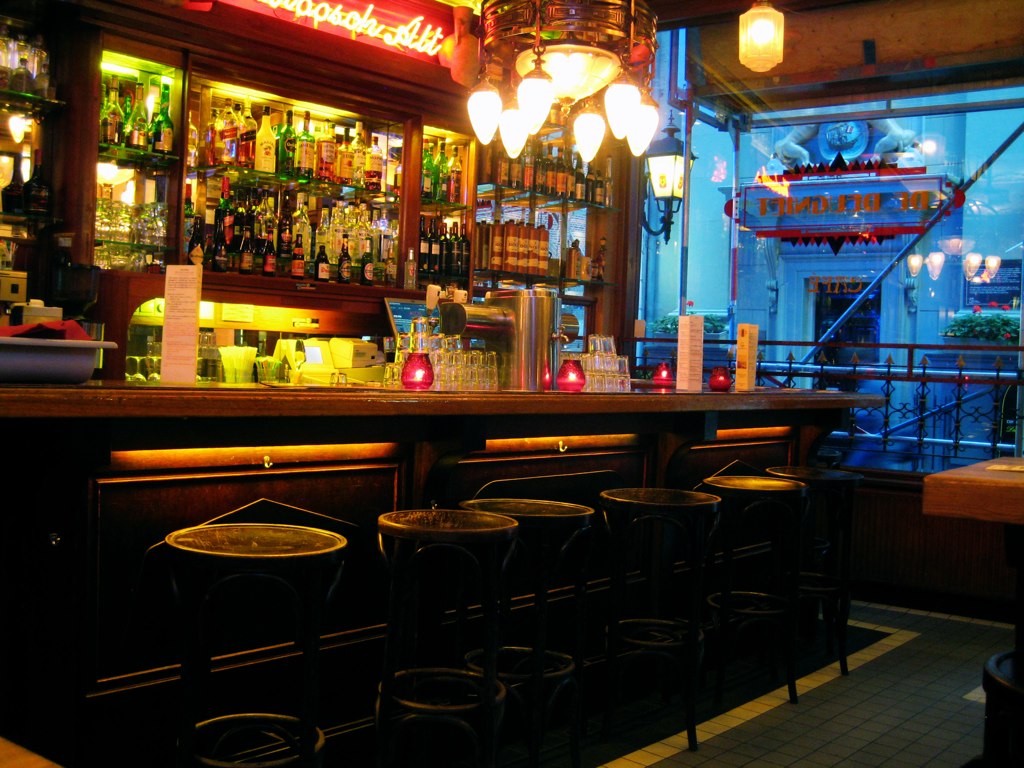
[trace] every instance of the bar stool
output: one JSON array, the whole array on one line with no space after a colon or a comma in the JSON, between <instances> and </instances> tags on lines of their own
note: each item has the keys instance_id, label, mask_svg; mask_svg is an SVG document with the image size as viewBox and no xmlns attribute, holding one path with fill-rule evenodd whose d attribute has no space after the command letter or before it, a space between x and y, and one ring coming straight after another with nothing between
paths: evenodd
<instances>
[{"instance_id":1,"label":"bar stool","mask_svg":"<svg viewBox=\"0 0 1024 768\"><path fill-rule=\"evenodd\" d=\"M823 523L825 539L816 539L810 553L819 559L801 568L799 588L801 597L820 603L826 630L826 648L832 653L834 635L837 646L841 674L848 675L847 649L847 627L850 609L850 581L853 515L855 493L863 478L860 474L833 469L796 466L783 466L767 468L768 475L802 482L809 486L809 505L816 518L810 523L815 526L820 518Z\"/></svg>"},{"instance_id":2,"label":"bar stool","mask_svg":"<svg viewBox=\"0 0 1024 768\"><path fill-rule=\"evenodd\" d=\"M717 535L722 559L718 591L708 595L707 601L714 611L714 620L719 633L718 664L715 697L716 704L722 699L728 657L732 650L733 622L738 622L740 627L767 622L772 622L783 639L789 700L797 704L795 661L797 633L798 582L801 546L801 529L806 506L807 486L801 482L774 477L717 475L704 479L702 486L720 496L723 503ZM770 568L753 582L753 589L737 590L735 552L741 545L740 533L752 532L765 537L770 547Z\"/></svg>"},{"instance_id":3,"label":"bar stool","mask_svg":"<svg viewBox=\"0 0 1024 768\"><path fill-rule=\"evenodd\" d=\"M594 509L580 505L540 500L490 498L464 501L459 505L464 509L507 516L518 522L517 540L510 568L526 577L534 607L528 631L529 645L502 645L498 655L498 676L524 716L530 766L540 765L540 750L548 718L563 692L569 696L570 759L573 768L579 768L582 715L580 688L585 631L583 612L586 589L586 567ZM572 582L575 636L571 655L548 648L548 592L561 574ZM480 651L474 651L466 657L471 668L479 669Z\"/></svg>"},{"instance_id":4,"label":"bar stool","mask_svg":"<svg viewBox=\"0 0 1024 768\"><path fill-rule=\"evenodd\" d=\"M221 524L193 527L172 532L164 539L169 548L174 590L180 608L183 645L181 676L183 693L177 757L178 765L226 766L241 761L241 751L246 751L245 764L274 768L297 764L310 768L320 764L325 737L316 724L318 696L320 630L323 606L340 578L347 539L328 531L300 526L269 524ZM294 643L301 652L302 669L297 715L255 712L223 715L199 721L210 692L212 630L216 617L211 610L238 587L261 590L270 608L284 601L294 618Z\"/></svg>"},{"instance_id":5,"label":"bar stool","mask_svg":"<svg viewBox=\"0 0 1024 768\"><path fill-rule=\"evenodd\" d=\"M466 510L398 510L378 517L378 534L381 551L389 565L391 580L383 669L376 709L379 766L392 766L406 739L415 734L440 736L438 728L467 738L476 764L489 768L496 765L497 739L507 693L497 675L501 582L519 524L509 517ZM479 592L478 609L482 654L481 673L464 667L469 596L465 590L475 586ZM447 765L456 762L450 741L443 744ZM455 624L452 643L445 636ZM432 612L435 624L427 624ZM411 764L410 756L400 764Z\"/></svg>"},{"instance_id":6,"label":"bar stool","mask_svg":"<svg viewBox=\"0 0 1024 768\"><path fill-rule=\"evenodd\" d=\"M608 735L618 695L621 659L644 656L665 660L682 671L685 687L685 703L689 748L696 751L696 689L703 652L703 634L701 623L704 567L708 538L717 518L720 497L701 492L654 488L623 488L604 491L600 496L608 545L610 600L606 634L606 661L608 669L608 690L603 729ZM685 562L690 570L682 591L675 586L677 563ZM638 588L645 590L645 596L637 594Z\"/></svg>"},{"instance_id":7,"label":"bar stool","mask_svg":"<svg viewBox=\"0 0 1024 768\"><path fill-rule=\"evenodd\" d=\"M985 664L983 675L983 689L986 694L983 764L987 766L1015 766L1024 764L1024 738L1019 727L1024 720L1024 677L1022 673L1020 652L1010 651L992 655Z\"/></svg>"}]
</instances>

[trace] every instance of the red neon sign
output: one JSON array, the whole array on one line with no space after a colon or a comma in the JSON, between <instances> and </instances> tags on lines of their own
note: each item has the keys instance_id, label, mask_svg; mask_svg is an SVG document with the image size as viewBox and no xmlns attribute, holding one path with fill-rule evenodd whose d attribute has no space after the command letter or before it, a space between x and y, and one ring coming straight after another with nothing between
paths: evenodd
<instances>
[{"instance_id":1,"label":"red neon sign","mask_svg":"<svg viewBox=\"0 0 1024 768\"><path fill-rule=\"evenodd\" d=\"M436 56L446 35L437 19L428 22L422 14L412 18L397 11L376 8L374 4L350 4L312 0L220 0L221 2L274 18L281 19L380 47L398 50L404 54L427 58Z\"/></svg>"}]
</instances>

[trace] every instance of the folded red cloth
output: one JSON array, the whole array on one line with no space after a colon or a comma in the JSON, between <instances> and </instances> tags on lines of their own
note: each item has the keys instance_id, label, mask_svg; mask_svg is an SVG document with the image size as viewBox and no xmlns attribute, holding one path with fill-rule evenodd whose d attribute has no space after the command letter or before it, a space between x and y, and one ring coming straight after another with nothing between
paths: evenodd
<instances>
[{"instance_id":1,"label":"folded red cloth","mask_svg":"<svg viewBox=\"0 0 1024 768\"><path fill-rule=\"evenodd\" d=\"M74 320L34 323L11 326L0 326L0 337L25 337L49 339L80 340L91 340L89 334Z\"/></svg>"}]
</instances>

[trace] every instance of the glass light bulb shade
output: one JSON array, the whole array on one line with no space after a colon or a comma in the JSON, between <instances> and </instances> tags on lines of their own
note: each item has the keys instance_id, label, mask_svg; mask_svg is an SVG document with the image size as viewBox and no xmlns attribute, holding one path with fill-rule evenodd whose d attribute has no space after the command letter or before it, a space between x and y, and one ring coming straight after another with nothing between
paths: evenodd
<instances>
[{"instance_id":1,"label":"glass light bulb shade","mask_svg":"<svg viewBox=\"0 0 1024 768\"><path fill-rule=\"evenodd\" d=\"M488 82L484 81L471 92L467 104L470 120L477 138L484 145L489 144L497 130L502 109L502 101L498 90Z\"/></svg>"},{"instance_id":2,"label":"glass light bulb shade","mask_svg":"<svg viewBox=\"0 0 1024 768\"><path fill-rule=\"evenodd\" d=\"M683 157L679 155L648 155L647 162L652 191L656 199L665 200L682 199L685 179L685 166Z\"/></svg>"},{"instance_id":3,"label":"glass light bulb shade","mask_svg":"<svg viewBox=\"0 0 1024 768\"><path fill-rule=\"evenodd\" d=\"M941 273L945 260L945 254L941 251L934 251L929 253L925 261L929 276L933 280L937 280Z\"/></svg>"},{"instance_id":4,"label":"glass light bulb shade","mask_svg":"<svg viewBox=\"0 0 1024 768\"><path fill-rule=\"evenodd\" d=\"M765 0L755 0L753 7L739 17L739 61L745 66L755 72L766 72L783 61L784 17L782 13L776 10Z\"/></svg>"},{"instance_id":5,"label":"glass light bulb shade","mask_svg":"<svg viewBox=\"0 0 1024 768\"><path fill-rule=\"evenodd\" d=\"M924 262L924 257L918 253L915 253L908 255L906 263L907 269L911 277L915 277L919 274Z\"/></svg>"},{"instance_id":6,"label":"glass light bulb shade","mask_svg":"<svg viewBox=\"0 0 1024 768\"><path fill-rule=\"evenodd\" d=\"M523 149L529 134L522 112L516 106L504 109L499 120L499 125L501 140L506 153L511 159L517 158Z\"/></svg>"},{"instance_id":7,"label":"glass light bulb shade","mask_svg":"<svg viewBox=\"0 0 1024 768\"><path fill-rule=\"evenodd\" d=\"M1001 257L997 255L989 255L984 258L985 270L989 275L990 278L994 278L998 271L1001 265Z\"/></svg>"},{"instance_id":8,"label":"glass light bulb shade","mask_svg":"<svg viewBox=\"0 0 1024 768\"><path fill-rule=\"evenodd\" d=\"M554 84L550 77L541 69L535 69L521 80L517 90L517 102L527 127L528 135L534 135L542 128L547 119L551 105L554 100Z\"/></svg>"},{"instance_id":9,"label":"glass light bulb shade","mask_svg":"<svg viewBox=\"0 0 1024 768\"><path fill-rule=\"evenodd\" d=\"M8 119L8 126L13 142L20 145L23 141L25 135L32 126L32 119L19 114L11 114Z\"/></svg>"},{"instance_id":10,"label":"glass light bulb shade","mask_svg":"<svg viewBox=\"0 0 1024 768\"><path fill-rule=\"evenodd\" d=\"M963 270L964 274L967 279L973 278L980 268L984 260L981 254L976 252L970 252L963 257Z\"/></svg>"},{"instance_id":11,"label":"glass light bulb shade","mask_svg":"<svg viewBox=\"0 0 1024 768\"><path fill-rule=\"evenodd\" d=\"M648 99L641 102L634 112L632 121L626 136L630 150L634 157L639 157L647 151L656 132L660 118L657 104Z\"/></svg>"},{"instance_id":12,"label":"glass light bulb shade","mask_svg":"<svg viewBox=\"0 0 1024 768\"><path fill-rule=\"evenodd\" d=\"M605 122L599 113L591 109L586 109L577 115L573 121L574 141L581 158L585 162L590 163L596 155L602 143L606 129Z\"/></svg>"},{"instance_id":13,"label":"glass light bulb shade","mask_svg":"<svg viewBox=\"0 0 1024 768\"><path fill-rule=\"evenodd\" d=\"M636 111L641 105L641 94L636 85L627 76L621 76L607 86L604 99L605 111L609 128L614 138L619 139L626 137L628 131L636 117Z\"/></svg>"},{"instance_id":14,"label":"glass light bulb shade","mask_svg":"<svg viewBox=\"0 0 1024 768\"><path fill-rule=\"evenodd\" d=\"M615 79L622 69L617 53L593 46L570 43L556 44L547 44L542 57L541 67L552 79L554 87L554 98L574 102L596 93ZM516 70L521 77L533 70L536 56L531 48L520 53L516 60Z\"/></svg>"}]
</instances>

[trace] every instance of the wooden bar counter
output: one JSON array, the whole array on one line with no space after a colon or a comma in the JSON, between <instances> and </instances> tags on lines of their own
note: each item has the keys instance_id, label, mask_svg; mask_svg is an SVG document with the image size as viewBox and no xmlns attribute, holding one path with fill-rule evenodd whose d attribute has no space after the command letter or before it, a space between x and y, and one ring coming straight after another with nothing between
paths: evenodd
<instances>
[{"instance_id":1,"label":"wooden bar counter","mask_svg":"<svg viewBox=\"0 0 1024 768\"><path fill-rule=\"evenodd\" d=\"M80 386L0 386L0 417L8 447L3 473L6 491L1 542L0 735L64 766L168 765L173 752L173 719L177 702L177 625L163 557L163 538L178 528L215 521L292 523L335 530L351 542L341 586L328 612L322 643L322 726L328 737L328 764L371 764L372 718L380 661L387 584L376 549L376 517L394 509L455 505L494 479L548 475L583 478L610 471L626 485L690 487L735 459L757 466L802 463L831 431L842 426L850 408L880 405L878 396L798 390L690 394L650 391L621 394L415 393L374 389L265 387L260 385L170 385L91 382ZM294 664L279 615L263 615L263 605L238 604L238 636L224 638L213 676L237 710L272 711ZM599 657L604 582L598 565L591 587L593 657Z\"/></svg>"}]
</instances>

